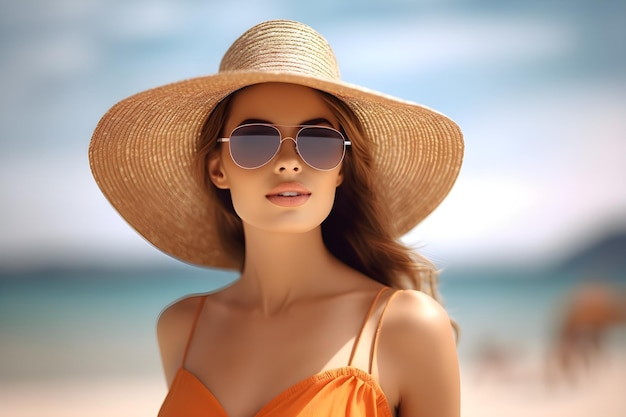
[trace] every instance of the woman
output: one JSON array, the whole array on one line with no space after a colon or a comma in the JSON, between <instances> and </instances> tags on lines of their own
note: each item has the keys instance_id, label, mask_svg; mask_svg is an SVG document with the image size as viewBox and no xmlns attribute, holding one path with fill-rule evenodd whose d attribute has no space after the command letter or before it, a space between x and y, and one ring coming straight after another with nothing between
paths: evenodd
<instances>
[{"instance_id":1,"label":"woman","mask_svg":"<svg viewBox=\"0 0 626 417\"><path fill-rule=\"evenodd\" d=\"M416 225L446 196L458 173L462 157L462 136L457 126L449 118L424 107L341 82L335 57L326 41L308 26L290 21L269 21L253 27L236 40L224 56L218 74L172 84L132 96L112 108L97 127L89 150L93 173L103 192L131 225L157 247L182 260L200 265L238 269L242 275L233 285L213 293L186 297L169 306L159 317L158 336L169 392L159 416L459 416L459 379L453 329L445 311L436 300L436 272L431 264L400 244L396 239Z\"/></svg>"}]
</instances>

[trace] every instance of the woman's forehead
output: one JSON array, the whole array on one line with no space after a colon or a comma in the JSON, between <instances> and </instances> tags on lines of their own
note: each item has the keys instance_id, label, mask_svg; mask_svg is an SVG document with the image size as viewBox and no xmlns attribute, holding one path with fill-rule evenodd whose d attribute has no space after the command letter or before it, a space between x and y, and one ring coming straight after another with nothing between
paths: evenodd
<instances>
[{"instance_id":1,"label":"woman's forehead","mask_svg":"<svg viewBox=\"0 0 626 417\"><path fill-rule=\"evenodd\" d=\"M231 102L227 124L238 124L245 120L253 119L266 121L273 124L290 125L297 125L309 120L320 119L327 119L334 125L338 122L333 112L322 97L321 93L314 89L307 87L293 84L281 83L265 83L248 87L235 93Z\"/></svg>"}]
</instances>

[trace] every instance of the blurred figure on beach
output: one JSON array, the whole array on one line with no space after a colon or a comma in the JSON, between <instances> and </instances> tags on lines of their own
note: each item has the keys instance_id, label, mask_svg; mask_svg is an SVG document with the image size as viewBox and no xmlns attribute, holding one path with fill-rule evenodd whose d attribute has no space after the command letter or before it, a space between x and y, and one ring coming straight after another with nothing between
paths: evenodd
<instances>
[{"instance_id":1,"label":"blurred figure on beach","mask_svg":"<svg viewBox=\"0 0 626 417\"><path fill-rule=\"evenodd\" d=\"M549 382L555 382L560 379L565 379L571 382L576 382L581 372L590 370L602 360L606 353L606 339L615 331L626 330L626 289L617 285L597 280L582 283L575 287L567 297L555 333L555 337L548 355L547 374Z\"/></svg>"}]
</instances>

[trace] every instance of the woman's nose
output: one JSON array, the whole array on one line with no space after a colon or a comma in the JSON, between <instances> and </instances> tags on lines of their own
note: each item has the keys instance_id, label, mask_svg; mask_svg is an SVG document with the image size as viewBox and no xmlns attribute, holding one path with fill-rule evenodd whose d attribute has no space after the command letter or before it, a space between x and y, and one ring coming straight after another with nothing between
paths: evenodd
<instances>
[{"instance_id":1,"label":"woman's nose","mask_svg":"<svg viewBox=\"0 0 626 417\"><path fill-rule=\"evenodd\" d=\"M295 139L286 136L281 142L279 151L275 158L275 167L278 172L299 172L302 168L302 161L297 151Z\"/></svg>"}]
</instances>

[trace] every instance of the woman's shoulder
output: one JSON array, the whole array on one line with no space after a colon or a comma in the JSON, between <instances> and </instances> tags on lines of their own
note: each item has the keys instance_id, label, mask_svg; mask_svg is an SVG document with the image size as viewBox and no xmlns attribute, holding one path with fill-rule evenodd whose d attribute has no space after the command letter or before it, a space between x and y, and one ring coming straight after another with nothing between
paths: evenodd
<instances>
[{"instance_id":1,"label":"woman's shoulder","mask_svg":"<svg viewBox=\"0 0 626 417\"><path fill-rule=\"evenodd\" d=\"M415 352L421 349L428 350L443 344L454 343L454 332L451 321L446 311L441 304L428 295L420 291L412 290L397 290L386 309L384 320L384 339L390 342L389 346L412 346L411 352Z\"/></svg>"},{"instance_id":2,"label":"woman's shoulder","mask_svg":"<svg viewBox=\"0 0 626 417\"><path fill-rule=\"evenodd\" d=\"M438 327L444 324L449 327L450 321L447 312L440 303L424 292L415 290L396 290L392 296L393 300L390 301L385 318L386 323L392 325L420 329L425 329L431 327Z\"/></svg>"},{"instance_id":3,"label":"woman's shoulder","mask_svg":"<svg viewBox=\"0 0 626 417\"><path fill-rule=\"evenodd\" d=\"M162 310L158 319L158 326L167 325L172 322L176 322L187 319L194 316L205 295L195 294L182 297L171 303Z\"/></svg>"},{"instance_id":4,"label":"woman's shoulder","mask_svg":"<svg viewBox=\"0 0 626 417\"><path fill-rule=\"evenodd\" d=\"M181 298L173 302L163 309L160 314L157 321L157 334L159 339L166 338L170 338L180 333L188 333L192 328L198 309L201 305L206 295L198 294L193 294Z\"/></svg>"},{"instance_id":5,"label":"woman's shoulder","mask_svg":"<svg viewBox=\"0 0 626 417\"><path fill-rule=\"evenodd\" d=\"M423 292L411 290L398 290L386 309L380 336L379 347L379 363L394 375L393 387L399 398L403 400L404 415L453 415L451 414L439 414L428 408L432 405L446 400L453 406L457 402L459 380L458 369L458 362L454 332L449 316L441 304ZM433 400L420 403L419 398L428 398Z\"/></svg>"}]
</instances>

